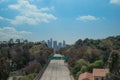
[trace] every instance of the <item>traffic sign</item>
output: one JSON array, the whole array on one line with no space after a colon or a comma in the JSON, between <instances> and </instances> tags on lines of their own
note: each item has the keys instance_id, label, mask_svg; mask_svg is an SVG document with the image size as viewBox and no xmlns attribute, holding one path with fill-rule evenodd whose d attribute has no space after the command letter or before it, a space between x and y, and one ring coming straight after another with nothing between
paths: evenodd
<instances>
[{"instance_id":1,"label":"traffic sign","mask_svg":"<svg viewBox=\"0 0 120 80\"><path fill-rule=\"evenodd\" d=\"M67 60L68 58L68 56L49 56L48 59L51 60Z\"/></svg>"}]
</instances>

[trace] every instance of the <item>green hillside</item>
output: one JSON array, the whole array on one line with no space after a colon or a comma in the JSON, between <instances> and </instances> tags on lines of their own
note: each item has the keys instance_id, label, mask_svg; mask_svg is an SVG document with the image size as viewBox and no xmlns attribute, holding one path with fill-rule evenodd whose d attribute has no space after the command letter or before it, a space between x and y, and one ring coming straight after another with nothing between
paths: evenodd
<instances>
[{"instance_id":1,"label":"green hillside","mask_svg":"<svg viewBox=\"0 0 120 80\"><path fill-rule=\"evenodd\" d=\"M110 74L110 77L115 77L112 79L116 80L120 80L118 78L119 75L120 77L120 36L115 36L117 37L109 37L105 39L96 39L98 40L88 39L83 40L79 39L80 40L76 41L74 45L69 45L64 48L60 50L60 53L65 55L69 57L69 59L67 61L69 65L70 71L71 69L71 74L73 74L76 79L78 78L79 74L80 74L87 71L88 72L92 72L93 68L109 68L111 73L112 73L116 76L111 76ZM109 78L108 80L110 80Z\"/></svg>"},{"instance_id":2,"label":"green hillside","mask_svg":"<svg viewBox=\"0 0 120 80\"><path fill-rule=\"evenodd\" d=\"M13 44L13 39L11 42L7 41L9 42L5 42L5 41L0 44L0 76L1 74L0 80L6 80L8 77L11 71L12 72L17 72L14 74L27 75L33 73L38 73L44 66L48 61L48 56L52 55L53 54L53 50L49 48L48 48L46 44L42 44L39 42L27 42L19 43L21 42L16 43L14 42Z\"/></svg>"}]
</instances>

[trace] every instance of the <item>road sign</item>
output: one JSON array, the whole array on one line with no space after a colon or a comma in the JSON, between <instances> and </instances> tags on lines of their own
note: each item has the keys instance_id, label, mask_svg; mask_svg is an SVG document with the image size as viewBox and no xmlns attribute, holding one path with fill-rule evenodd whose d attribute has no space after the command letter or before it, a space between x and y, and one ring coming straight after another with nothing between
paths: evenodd
<instances>
[{"instance_id":1,"label":"road sign","mask_svg":"<svg viewBox=\"0 0 120 80\"><path fill-rule=\"evenodd\" d=\"M51 60L67 60L69 58L66 56L49 56L48 59Z\"/></svg>"}]
</instances>

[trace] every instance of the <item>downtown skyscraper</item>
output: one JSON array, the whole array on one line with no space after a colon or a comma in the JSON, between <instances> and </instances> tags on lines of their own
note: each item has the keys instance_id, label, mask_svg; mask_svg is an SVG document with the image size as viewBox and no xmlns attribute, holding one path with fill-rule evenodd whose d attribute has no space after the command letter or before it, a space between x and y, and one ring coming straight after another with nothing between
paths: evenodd
<instances>
[{"instance_id":1,"label":"downtown skyscraper","mask_svg":"<svg viewBox=\"0 0 120 80\"><path fill-rule=\"evenodd\" d=\"M55 39L54 42L52 38L49 39L51 40L47 40L47 44L49 48L53 48L55 52L56 51L60 50L60 49L65 47L66 45L66 43L63 39L63 43L59 42L59 44Z\"/></svg>"}]
</instances>

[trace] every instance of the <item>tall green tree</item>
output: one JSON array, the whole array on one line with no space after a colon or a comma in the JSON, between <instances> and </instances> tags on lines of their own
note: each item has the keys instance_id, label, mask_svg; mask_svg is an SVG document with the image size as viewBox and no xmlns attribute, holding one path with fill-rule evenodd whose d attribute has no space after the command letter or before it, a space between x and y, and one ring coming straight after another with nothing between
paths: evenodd
<instances>
[{"instance_id":1,"label":"tall green tree","mask_svg":"<svg viewBox=\"0 0 120 80\"><path fill-rule=\"evenodd\" d=\"M112 51L108 61L108 68L109 66L110 73L107 75L106 80L120 80L120 52L116 51Z\"/></svg>"},{"instance_id":2,"label":"tall green tree","mask_svg":"<svg viewBox=\"0 0 120 80\"><path fill-rule=\"evenodd\" d=\"M12 37L8 42L8 43L13 44L14 42Z\"/></svg>"},{"instance_id":3,"label":"tall green tree","mask_svg":"<svg viewBox=\"0 0 120 80\"><path fill-rule=\"evenodd\" d=\"M16 39L16 41L19 45L20 43L20 39Z\"/></svg>"},{"instance_id":4,"label":"tall green tree","mask_svg":"<svg viewBox=\"0 0 120 80\"><path fill-rule=\"evenodd\" d=\"M7 58L2 56L1 54L0 57L0 80L7 80L8 76L9 78L10 68L10 63L8 59Z\"/></svg>"}]
</instances>

